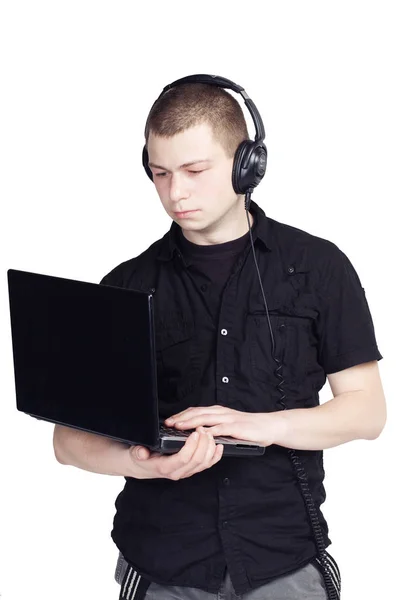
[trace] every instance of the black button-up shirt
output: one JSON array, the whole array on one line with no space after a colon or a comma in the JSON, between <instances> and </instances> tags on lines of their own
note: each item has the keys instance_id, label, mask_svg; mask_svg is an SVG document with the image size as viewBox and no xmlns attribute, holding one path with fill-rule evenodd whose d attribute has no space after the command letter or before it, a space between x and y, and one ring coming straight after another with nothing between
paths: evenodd
<instances>
[{"instance_id":1,"label":"black button-up shirt","mask_svg":"<svg viewBox=\"0 0 400 600\"><path fill-rule=\"evenodd\" d=\"M143 577L160 584L196 587L215 594L219 590L227 566L236 592L242 594L307 563L316 555L316 548L303 501L286 448L272 444L261 457L224 457L211 468L181 480L126 478L125 487L116 500L116 511L111 536L124 556ZM280 410L276 364L272 357L270 333L248 234L238 240L202 249L184 239L177 224L173 223L169 232L140 255L120 264L102 279L101 283L147 291L154 287L157 365L160 415L162 419L191 406L222 405L245 412L267 412ZM253 200L250 210L254 217L253 239L275 339L275 353L282 364L287 409L313 407L319 405L319 392L326 381L326 375L364 362L381 359L364 290L356 272L346 255L333 243L267 217ZM326 546L330 544L327 524L319 507L325 501L323 451L297 451L308 473L310 488L317 510Z\"/></svg>"}]
</instances>

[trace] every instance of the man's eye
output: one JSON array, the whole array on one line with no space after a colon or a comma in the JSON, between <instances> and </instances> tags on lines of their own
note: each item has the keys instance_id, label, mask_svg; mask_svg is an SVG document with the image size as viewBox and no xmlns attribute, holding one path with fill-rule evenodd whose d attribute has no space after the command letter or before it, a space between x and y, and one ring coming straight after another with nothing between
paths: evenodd
<instances>
[{"instance_id":1,"label":"man's eye","mask_svg":"<svg viewBox=\"0 0 400 600\"><path fill-rule=\"evenodd\" d=\"M192 174L198 174L202 172L203 172L203 170L197 171L189 170L188 172ZM167 174L164 172L159 173L155 174L156 177L163 177Z\"/></svg>"}]
</instances>

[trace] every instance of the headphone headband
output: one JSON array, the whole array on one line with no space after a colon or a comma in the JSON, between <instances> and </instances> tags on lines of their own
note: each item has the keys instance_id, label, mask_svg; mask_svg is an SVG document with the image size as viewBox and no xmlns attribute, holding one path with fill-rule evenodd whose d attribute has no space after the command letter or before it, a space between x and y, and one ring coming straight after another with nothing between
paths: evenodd
<instances>
[{"instance_id":1,"label":"headphone headband","mask_svg":"<svg viewBox=\"0 0 400 600\"><path fill-rule=\"evenodd\" d=\"M243 98L249 110L253 120L256 132L255 137L255 141L263 141L265 137L265 132L263 123L260 114L253 101L249 97L243 87L226 78L217 75L199 74L194 74L179 79L165 86L157 99L161 97L169 89L178 85L189 83L204 83L232 90L240 94Z\"/></svg>"}]
</instances>

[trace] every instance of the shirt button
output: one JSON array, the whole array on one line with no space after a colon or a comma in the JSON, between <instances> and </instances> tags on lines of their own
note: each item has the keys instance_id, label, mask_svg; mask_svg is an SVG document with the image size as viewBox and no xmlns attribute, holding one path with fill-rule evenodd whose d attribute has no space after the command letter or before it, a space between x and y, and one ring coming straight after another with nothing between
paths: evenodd
<instances>
[{"instance_id":1,"label":"shirt button","mask_svg":"<svg viewBox=\"0 0 400 600\"><path fill-rule=\"evenodd\" d=\"M229 378L225 376L225 377L222 378L222 382L224 383L228 383L229 382Z\"/></svg>"},{"instance_id":2,"label":"shirt button","mask_svg":"<svg viewBox=\"0 0 400 600\"><path fill-rule=\"evenodd\" d=\"M225 529L228 527L228 521L223 521L222 524L222 528Z\"/></svg>"},{"instance_id":3,"label":"shirt button","mask_svg":"<svg viewBox=\"0 0 400 600\"><path fill-rule=\"evenodd\" d=\"M230 482L229 478L225 478L223 481L224 485L228 486L230 483Z\"/></svg>"},{"instance_id":4,"label":"shirt button","mask_svg":"<svg viewBox=\"0 0 400 600\"><path fill-rule=\"evenodd\" d=\"M226 329L222 329L221 332L222 335L226 336L227 334L228 333Z\"/></svg>"},{"instance_id":5,"label":"shirt button","mask_svg":"<svg viewBox=\"0 0 400 600\"><path fill-rule=\"evenodd\" d=\"M279 324L279 329L281 332L285 332L284 331L286 327L286 326L285 324L281 324L280 326Z\"/></svg>"},{"instance_id":6,"label":"shirt button","mask_svg":"<svg viewBox=\"0 0 400 600\"><path fill-rule=\"evenodd\" d=\"M290 275L291 274L295 271L294 266L290 265L287 269L287 271Z\"/></svg>"},{"instance_id":7,"label":"shirt button","mask_svg":"<svg viewBox=\"0 0 400 600\"><path fill-rule=\"evenodd\" d=\"M201 288L201 291L205 292L207 290L207 286L206 284L202 284L200 290Z\"/></svg>"}]
</instances>

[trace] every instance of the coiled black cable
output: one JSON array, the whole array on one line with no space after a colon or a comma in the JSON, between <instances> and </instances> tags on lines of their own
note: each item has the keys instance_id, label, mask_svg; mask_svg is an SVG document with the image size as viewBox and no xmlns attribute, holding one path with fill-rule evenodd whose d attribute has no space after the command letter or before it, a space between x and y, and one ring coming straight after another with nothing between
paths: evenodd
<instances>
[{"instance_id":1,"label":"coiled black cable","mask_svg":"<svg viewBox=\"0 0 400 600\"><path fill-rule=\"evenodd\" d=\"M323 536L315 504L310 491L307 474L301 461L296 451L292 449L288 449L288 453L296 476L298 481L314 536L317 550L316 562L323 577L324 583L327 593L328 600L340 600L341 586L341 576L338 566L333 558L327 551L324 546ZM268 308L258 266L256 259L249 215L249 210L253 189L250 189L245 195L245 207L248 224L253 255L266 310L266 314L271 335L272 351L272 356L274 360L278 365L274 372L279 381L276 387L281 394L281 396L278 402L281 406L283 411L288 409L284 401L286 396L282 386L285 382L282 372L282 365L279 360L275 355L275 342L270 321Z\"/></svg>"}]
</instances>

